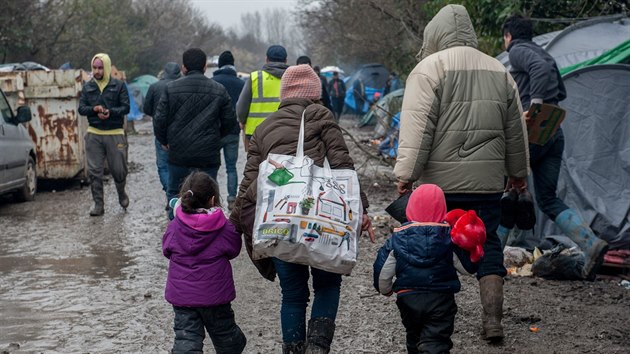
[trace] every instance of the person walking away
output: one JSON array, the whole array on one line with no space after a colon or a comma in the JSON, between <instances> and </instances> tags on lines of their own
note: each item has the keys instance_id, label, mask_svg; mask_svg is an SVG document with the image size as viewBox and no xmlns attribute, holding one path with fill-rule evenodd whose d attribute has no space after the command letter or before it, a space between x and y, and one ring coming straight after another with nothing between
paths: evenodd
<instances>
[{"instance_id":1,"label":"person walking away","mask_svg":"<svg viewBox=\"0 0 630 354\"><path fill-rule=\"evenodd\" d=\"M485 257L481 260L476 276L479 282L482 311L482 337L491 341L500 341L504 335L501 323L503 300L503 278L507 273L503 263L502 247L496 231L500 218L500 199L504 190L513 187L523 191L527 186L528 162L528 142L516 84L502 64L477 49L477 38L466 8L460 5L447 5L441 9L425 27L422 48L417 57L420 61L407 78L400 120L400 136L397 160L394 171L398 181L397 189L400 195L411 191L413 182L439 184L444 192L448 209L474 210L485 223L487 238L484 248ZM508 178L507 186L503 178L506 174Z\"/></svg>"},{"instance_id":2,"label":"person walking away","mask_svg":"<svg viewBox=\"0 0 630 354\"><path fill-rule=\"evenodd\" d=\"M357 115L362 115L367 109L367 101L366 97L365 88L363 81L359 76L353 83L352 92L355 102L356 107L355 111Z\"/></svg>"},{"instance_id":3,"label":"person walking away","mask_svg":"<svg viewBox=\"0 0 630 354\"><path fill-rule=\"evenodd\" d=\"M280 103L280 80L285 71L288 67L287 63L287 53L285 48L279 45L272 45L267 49L266 56L266 61L261 70L251 72L249 79L246 81L236 105L236 113L242 129L244 132L244 143L245 151L248 151L249 142L257 126L261 124L269 115L277 110Z\"/></svg>"},{"instance_id":4,"label":"person walking away","mask_svg":"<svg viewBox=\"0 0 630 354\"><path fill-rule=\"evenodd\" d=\"M335 71L333 74L332 80L329 84L328 90L330 93L332 109L336 120L339 121L341 114L343 110L345 97L346 93L346 87L344 82L339 77L339 73Z\"/></svg>"},{"instance_id":5,"label":"person walking away","mask_svg":"<svg viewBox=\"0 0 630 354\"><path fill-rule=\"evenodd\" d=\"M169 179L167 193L169 200L177 195L180 186L187 175L196 170L204 171L216 180L218 170L221 163L220 155L222 138L234 132L236 123L235 115L228 92L222 85L204 75L207 63L207 56L200 48L190 48L183 53L183 70L185 76L168 84L160 99L154 118L154 133L161 145L168 150L169 169ZM173 216L171 211L168 216L172 220Z\"/></svg>"},{"instance_id":6,"label":"person walking away","mask_svg":"<svg viewBox=\"0 0 630 354\"><path fill-rule=\"evenodd\" d=\"M596 236L580 215L566 205L557 195L557 186L564 147L564 137L562 128L558 128L555 134L543 145L529 144L531 167L537 204L540 208L562 231L578 245L585 255L585 261L582 271L583 279L594 280L598 270L608 249L608 244ZM544 103L556 105L566 97L566 90L555 61L545 50L532 41L533 32L531 20L520 15L511 15L503 25L503 37L512 68L510 72L518 86L523 110L527 112L531 104ZM500 226L498 232L505 241L509 232L509 227ZM526 114L526 120L530 117Z\"/></svg>"},{"instance_id":7,"label":"person walking away","mask_svg":"<svg viewBox=\"0 0 630 354\"><path fill-rule=\"evenodd\" d=\"M230 260L236 258L240 252L242 241L234 226L227 220L221 209L219 188L215 180L204 172L193 172L185 179L179 194L180 198L175 207L175 218L168 226L163 238L163 254L169 261L168 272L165 290L165 299L173 306L175 338L172 353L203 353L204 328L208 333L217 353L242 353L246 343L246 337L236 323L231 305L236 296L233 276Z\"/></svg>"},{"instance_id":8,"label":"person walking away","mask_svg":"<svg viewBox=\"0 0 630 354\"><path fill-rule=\"evenodd\" d=\"M166 89L168 83L181 77L180 65L174 62L169 62L164 65L163 74L160 80L150 85L146 97L143 107L144 113L149 116L154 117L161 96ZM168 186L168 151L162 147L162 146L155 137L156 163L160 182L167 198L165 210L168 210L168 195L166 194Z\"/></svg>"},{"instance_id":9,"label":"person walking away","mask_svg":"<svg viewBox=\"0 0 630 354\"><path fill-rule=\"evenodd\" d=\"M238 187L238 176L236 166L238 158L238 152L240 129L237 121L233 130L226 136L221 141L226 166L228 197L228 211L233 209ZM213 72L213 79L225 87L231 99L232 107L236 109L236 103L242 90L244 85L244 81L238 78L236 70L234 65L235 63L233 55L230 51L225 51L219 55L218 63L219 69Z\"/></svg>"},{"instance_id":10,"label":"person walking away","mask_svg":"<svg viewBox=\"0 0 630 354\"><path fill-rule=\"evenodd\" d=\"M331 110L332 108L330 101L330 97L327 90L327 83L326 79L321 73L319 66L312 66L311 60L308 56L304 55L299 57L298 57L296 61L296 65L300 65L305 64L311 66L320 79L322 87L322 92L320 100L322 101L322 105Z\"/></svg>"},{"instance_id":11,"label":"person walking away","mask_svg":"<svg viewBox=\"0 0 630 354\"><path fill-rule=\"evenodd\" d=\"M244 234L246 248L251 258L253 233L257 196L257 182L260 163L266 160L270 153L289 155L295 155L298 141L302 115L304 115L304 152L319 166L323 166L326 157L332 169L355 169L340 128L335 121L331 111L320 104L321 90L321 81L309 65L297 65L288 68L282 78L281 91L281 103L278 110L274 113L257 128L252 137L243 179L240 185L235 207L230 216L238 231ZM334 336L335 324L340 297L341 275L303 265L286 262L276 258L266 258L258 260L252 260L259 271L266 279L273 281L277 273L282 293L281 320L283 343L283 353L305 353L323 353L328 353ZM368 201L365 194L361 193L363 207L362 230L368 232L372 241L374 236L370 220L367 214ZM306 310L310 295L308 286L309 272L313 279L314 296L310 318L306 326Z\"/></svg>"},{"instance_id":12,"label":"person walking away","mask_svg":"<svg viewBox=\"0 0 630 354\"><path fill-rule=\"evenodd\" d=\"M396 303L400 311L402 322L406 329L407 335L406 345L408 353L448 353L453 346L450 338L454 330L455 318L457 311L454 294L460 291L461 286L453 261L453 254L457 255L461 264L468 273L476 273L478 264L471 262L470 255L455 244L456 239L451 240L451 227L446 222L446 203L443 191L435 184L423 184L414 190L405 209L408 222L395 229L393 234L378 251L374 266L374 287L383 295L390 296L395 292L397 296ZM484 232L483 224L479 220L479 225L467 225L467 230L472 229L478 233Z\"/></svg>"},{"instance_id":13,"label":"person walking away","mask_svg":"<svg viewBox=\"0 0 630 354\"><path fill-rule=\"evenodd\" d=\"M89 124L85 139L88 174L94 206L89 211L89 216L100 216L104 214L104 196L103 183L104 163L106 159L109 170L114 180L120 205L125 211L129 204L129 198L125 191L127 171L127 154L128 146L124 128L125 115L129 113L130 109L129 95L124 83L111 77L111 59L106 53L98 53L91 60L92 79L83 86L78 110L79 114L86 116Z\"/></svg>"}]
</instances>

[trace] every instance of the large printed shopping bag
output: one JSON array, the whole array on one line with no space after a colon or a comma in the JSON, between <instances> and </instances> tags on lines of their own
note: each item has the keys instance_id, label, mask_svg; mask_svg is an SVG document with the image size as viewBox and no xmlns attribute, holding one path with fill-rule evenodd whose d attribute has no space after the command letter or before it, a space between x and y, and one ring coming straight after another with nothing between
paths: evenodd
<instances>
[{"instance_id":1,"label":"large printed shopping bag","mask_svg":"<svg viewBox=\"0 0 630 354\"><path fill-rule=\"evenodd\" d=\"M275 257L288 262L309 265L319 269L341 274L350 274L356 264L362 212L359 183L356 171L345 169L331 169L326 158L323 168L314 165L313 160L304 154L304 113L301 123L296 156L269 154L268 158L260 164L257 185L257 210L254 227L253 240L253 259L259 259L269 257Z\"/></svg>"}]
</instances>

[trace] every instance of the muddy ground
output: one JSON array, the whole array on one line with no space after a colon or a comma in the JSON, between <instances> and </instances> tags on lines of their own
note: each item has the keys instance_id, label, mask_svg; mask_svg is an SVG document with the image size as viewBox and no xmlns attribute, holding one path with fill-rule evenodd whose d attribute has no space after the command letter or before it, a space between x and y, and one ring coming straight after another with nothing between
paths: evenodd
<instances>
[{"instance_id":1,"label":"muddy ground","mask_svg":"<svg viewBox=\"0 0 630 354\"><path fill-rule=\"evenodd\" d=\"M106 184L106 215L96 218L87 216L91 201L89 189L76 184L54 185L40 192L34 202L15 204L5 197L0 200L0 352L17 353L165 353L171 348L173 339L171 306L162 299L168 261L161 254L161 238L167 222L163 209L164 201L154 162L154 148L150 121L143 121L136 124L139 134L130 136L130 173L127 184L132 203L126 214L118 206L112 181ZM502 345L490 346L478 337L480 310L477 280L465 276L462 291L456 296L459 308L454 336L454 353L630 353L630 290L620 286L619 281L599 280L594 282L568 281L549 281L537 278L507 277L505 289L504 321L506 338ZM377 244L371 244L367 238L362 238L360 260L352 276L344 278L333 353L405 353L404 332L393 297L377 296L371 285L373 258L378 248L397 224L385 218L383 209L396 195L390 171L371 161L361 165L362 181L371 201L370 214L376 218ZM233 262L238 297L233 304L237 320L249 340L245 353L281 353L279 315L280 287L260 277L244 252ZM225 197L225 171L221 170L219 180ZM205 353L214 353L212 346L206 339ZM532 325L537 326L538 332L529 331ZM241 155L239 172L245 159ZM357 161L364 160L357 151Z\"/></svg>"}]
</instances>

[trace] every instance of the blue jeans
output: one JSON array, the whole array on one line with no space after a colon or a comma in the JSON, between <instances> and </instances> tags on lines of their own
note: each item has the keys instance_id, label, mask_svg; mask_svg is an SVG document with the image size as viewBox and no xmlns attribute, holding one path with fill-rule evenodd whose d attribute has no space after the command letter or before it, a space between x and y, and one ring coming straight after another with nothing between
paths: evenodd
<instances>
[{"instance_id":1,"label":"blue jeans","mask_svg":"<svg viewBox=\"0 0 630 354\"><path fill-rule=\"evenodd\" d=\"M168 181L167 196L169 200L178 196L181 185L189 174L195 171L201 171L206 173L216 180L219 166L213 167L201 168L187 167L176 165L169 163L168 166L169 176ZM173 218L172 209L169 212L169 219L172 220Z\"/></svg>"},{"instance_id":2,"label":"blue jeans","mask_svg":"<svg viewBox=\"0 0 630 354\"><path fill-rule=\"evenodd\" d=\"M532 171L536 199L538 206L551 220L555 220L556 216L565 210L569 208L562 200L558 198L556 193L564 146L564 136L560 127L556 133L546 144L541 146L534 144L529 144L530 154L530 164Z\"/></svg>"},{"instance_id":3,"label":"blue jeans","mask_svg":"<svg viewBox=\"0 0 630 354\"><path fill-rule=\"evenodd\" d=\"M496 232L500 222L500 200L501 194L475 195L477 194L447 194L446 197L447 208L449 211L455 209L474 210L484 223L486 230L486 242L484 245L484 256L480 262L476 277L479 279L487 275L497 275L503 277L507 274L506 268L504 267L503 248L500 240Z\"/></svg>"},{"instance_id":4,"label":"blue jeans","mask_svg":"<svg viewBox=\"0 0 630 354\"><path fill-rule=\"evenodd\" d=\"M168 186L168 179L169 175L168 168L168 151L163 149L161 145L157 139L155 139L156 157L156 163L160 182L162 186L163 191L166 193Z\"/></svg>"},{"instance_id":5,"label":"blue jeans","mask_svg":"<svg viewBox=\"0 0 630 354\"><path fill-rule=\"evenodd\" d=\"M309 267L313 278L314 297L311 314L311 318L326 317L335 320L340 298L341 275L302 265L286 262L273 257L273 260L280 283L282 293L281 316L281 325L284 344L306 340L306 310L310 295L308 285Z\"/></svg>"},{"instance_id":6,"label":"blue jeans","mask_svg":"<svg viewBox=\"0 0 630 354\"><path fill-rule=\"evenodd\" d=\"M226 167L228 196L228 202L236 199L238 184L238 176L236 166L238 155L238 151L240 135L228 135L223 137L221 141L223 150Z\"/></svg>"}]
</instances>

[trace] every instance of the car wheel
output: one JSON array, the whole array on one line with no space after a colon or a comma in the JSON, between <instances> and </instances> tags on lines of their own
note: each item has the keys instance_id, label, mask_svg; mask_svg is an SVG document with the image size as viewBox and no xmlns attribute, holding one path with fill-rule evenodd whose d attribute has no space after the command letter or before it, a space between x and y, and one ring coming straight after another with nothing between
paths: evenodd
<instances>
[{"instance_id":1,"label":"car wheel","mask_svg":"<svg viewBox=\"0 0 630 354\"><path fill-rule=\"evenodd\" d=\"M34 200L36 192L37 186L37 181L36 166L34 161L32 157L29 157L26 170L25 177L25 182L23 187L18 191L17 198L20 201L30 201Z\"/></svg>"}]
</instances>

